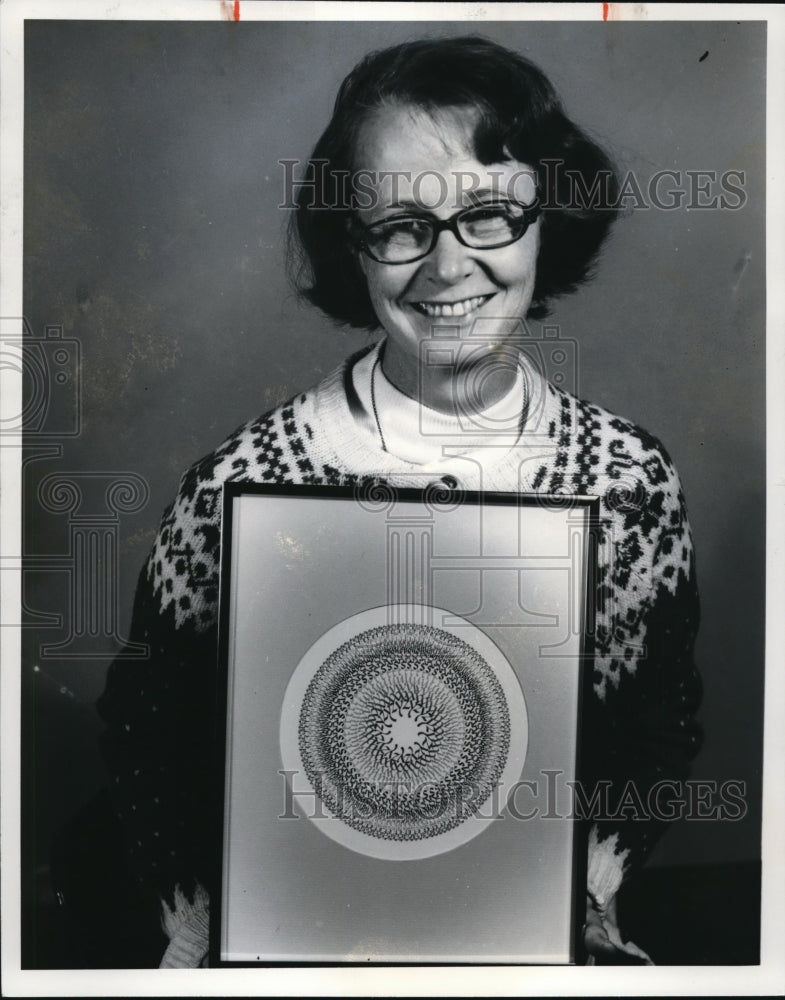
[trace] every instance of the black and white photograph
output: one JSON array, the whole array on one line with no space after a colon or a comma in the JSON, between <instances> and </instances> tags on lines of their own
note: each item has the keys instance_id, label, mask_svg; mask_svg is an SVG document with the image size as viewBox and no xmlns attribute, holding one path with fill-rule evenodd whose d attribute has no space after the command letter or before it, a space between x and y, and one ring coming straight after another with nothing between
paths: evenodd
<instances>
[{"instance_id":1,"label":"black and white photograph","mask_svg":"<svg viewBox=\"0 0 785 1000\"><path fill-rule=\"evenodd\" d=\"M779 604L772 577L783 502L766 484L782 429L770 410L781 391L772 331L783 314L772 281L782 200L771 182L779 88L766 79L782 40L779 13L767 6L277 3L199 1L153 5L123 1L110 11L95 3L4 3L2 308L3 626L3 964L15 995L163 992L483 995L489 992L682 992L676 968L690 967L696 990L755 992L773 960L771 920L781 922L782 812L770 807L782 765Z\"/></svg>"}]
</instances>

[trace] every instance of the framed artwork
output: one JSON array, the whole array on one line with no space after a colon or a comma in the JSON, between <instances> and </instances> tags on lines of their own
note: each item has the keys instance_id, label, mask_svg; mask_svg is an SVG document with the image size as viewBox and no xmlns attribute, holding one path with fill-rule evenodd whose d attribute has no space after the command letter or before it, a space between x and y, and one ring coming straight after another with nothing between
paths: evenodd
<instances>
[{"instance_id":1,"label":"framed artwork","mask_svg":"<svg viewBox=\"0 0 785 1000\"><path fill-rule=\"evenodd\" d=\"M585 906L585 828L573 813L570 792L579 777L581 707L591 675L591 581L593 576L595 499L459 493L439 483L424 491L376 484L353 488L227 485L224 489L217 767L221 851L216 861L211 965L316 963L573 963Z\"/></svg>"}]
</instances>

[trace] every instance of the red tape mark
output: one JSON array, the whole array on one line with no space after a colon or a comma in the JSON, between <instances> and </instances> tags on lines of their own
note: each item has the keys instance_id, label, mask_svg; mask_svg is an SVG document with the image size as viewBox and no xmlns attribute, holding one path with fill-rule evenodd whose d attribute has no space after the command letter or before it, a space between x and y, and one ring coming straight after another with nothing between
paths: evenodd
<instances>
[{"instance_id":1,"label":"red tape mark","mask_svg":"<svg viewBox=\"0 0 785 1000\"><path fill-rule=\"evenodd\" d=\"M235 21L240 21L240 0L234 0L233 11L233 16ZM607 7L607 4L604 4L604 7Z\"/></svg>"},{"instance_id":2,"label":"red tape mark","mask_svg":"<svg viewBox=\"0 0 785 1000\"><path fill-rule=\"evenodd\" d=\"M603 21L607 21L609 14L610 3L604 2L602 4L602 17ZM240 5L235 2L235 10Z\"/></svg>"}]
</instances>

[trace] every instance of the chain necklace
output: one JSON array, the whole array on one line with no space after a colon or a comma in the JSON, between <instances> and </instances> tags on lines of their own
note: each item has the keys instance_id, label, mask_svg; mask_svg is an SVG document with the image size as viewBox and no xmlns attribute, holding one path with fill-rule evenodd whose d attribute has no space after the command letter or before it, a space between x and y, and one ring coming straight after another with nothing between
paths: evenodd
<instances>
[{"instance_id":1,"label":"chain necklace","mask_svg":"<svg viewBox=\"0 0 785 1000\"><path fill-rule=\"evenodd\" d=\"M378 352L372 368L371 379L371 399L372 407L377 429L380 438L382 450L387 453L386 441L383 434L377 409L375 389L375 383L376 373L380 360L380 355Z\"/></svg>"},{"instance_id":2,"label":"chain necklace","mask_svg":"<svg viewBox=\"0 0 785 1000\"><path fill-rule=\"evenodd\" d=\"M377 355L372 368L370 384L370 391L372 408L377 430L381 444L382 449L385 453L388 451L381 425L377 407L375 388L376 375L377 369L380 363L380 354ZM516 441L520 439L525 421L526 414L527 394L526 379L524 375L522 382L522 398L521 413L518 426L518 431Z\"/></svg>"}]
</instances>

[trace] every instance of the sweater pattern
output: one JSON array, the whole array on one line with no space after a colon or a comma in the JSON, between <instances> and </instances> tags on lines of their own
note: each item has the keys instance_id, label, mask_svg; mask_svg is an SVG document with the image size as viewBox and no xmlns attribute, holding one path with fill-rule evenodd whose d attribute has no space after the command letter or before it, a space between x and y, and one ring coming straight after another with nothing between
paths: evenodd
<instances>
[{"instance_id":1,"label":"sweater pattern","mask_svg":"<svg viewBox=\"0 0 785 1000\"><path fill-rule=\"evenodd\" d=\"M345 367L308 392L241 426L218 449L185 472L175 501L164 513L150 558L140 574L130 639L147 643L153 652L146 663L116 659L98 708L107 724L102 746L111 771L117 807L140 878L154 885L170 901L178 884L187 894L210 874L213 850L201 810L209 756L216 655L222 485L227 482L355 486L361 490L383 481L391 486L430 486L438 477L359 442L342 390ZM543 382L540 407L528 420L519 444L499 453L482 470L468 462L459 488L562 496L589 495L600 499L600 523L595 596L593 702L585 712L582 743L589 748L584 780L611 782L613 802L625 802L630 780L643 803L658 781L682 779L701 739L694 715L701 693L692 653L699 615L692 541L678 475L660 442L632 423ZM634 808L594 821L589 869L590 889L599 900L612 898L626 870L643 859L666 824L655 819L644 823Z\"/></svg>"}]
</instances>

